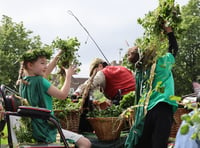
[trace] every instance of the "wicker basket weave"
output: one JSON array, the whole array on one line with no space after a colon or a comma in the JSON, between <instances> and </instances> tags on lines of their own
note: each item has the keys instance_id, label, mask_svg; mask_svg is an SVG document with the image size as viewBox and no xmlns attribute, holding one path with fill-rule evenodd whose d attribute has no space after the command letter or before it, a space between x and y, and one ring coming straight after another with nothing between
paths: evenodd
<instances>
[{"instance_id":1,"label":"wicker basket weave","mask_svg":"<svg viewBox=\"0 0 200 148\"><path fill-rule=\"evenodd\" d=\"M74 110L71 111L66 113L66 115L64 112L65 111L59 110L55 110L54 113L57 118L58 118L62 128L68 130L78 133L79 131L80 115L80 111ZM64 113L65 115L64 118L60 116L63 112Z\"/></svg>"},{"instance_id":2,"label":"wicker basket weave","mask_svg":"<svg viewBox=\"0 0 200 148\"><path fill-rule=\"evenodd\" d=\"M181 116L184 114L186 114L190 112L188 109L184 108L178 108L174 115L174 121L171 128L170 137L171 137L175 138L178 130L181 124L182 120L181 121Z\"/></svg>"},{"instance_id":3,"label":"wicker basket weave","mask_svg":"<svg viewBox=\"0 0 200 148\"><path fill-rule=\"evenodd\" d=\"M99 117L93 118L92 117L88 118L88 119L93 128L95 132L95 133L99 140L104 141L110 141L118 139L120 136L121 131L123 126L123 119L121 119L117 117Z\"/></svg>"}]
</instances>

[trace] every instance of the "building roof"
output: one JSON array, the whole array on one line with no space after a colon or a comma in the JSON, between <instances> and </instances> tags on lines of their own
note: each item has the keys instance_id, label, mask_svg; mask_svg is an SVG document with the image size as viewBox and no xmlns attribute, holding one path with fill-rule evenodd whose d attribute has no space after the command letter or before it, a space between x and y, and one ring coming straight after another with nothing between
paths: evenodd
<instances>
[{"instance_id":1,"label":"building roof","mask_svg":"<svg viewBox=\"0 0 200 148\"><path fill-rule=\"evenodd\" d=\"M75 91L77 89L79 85L84 83L88 78L81 78L75 77L77 78L72 77L71 84L70 88L73 88Z\"/></svg>"}]
</instances>

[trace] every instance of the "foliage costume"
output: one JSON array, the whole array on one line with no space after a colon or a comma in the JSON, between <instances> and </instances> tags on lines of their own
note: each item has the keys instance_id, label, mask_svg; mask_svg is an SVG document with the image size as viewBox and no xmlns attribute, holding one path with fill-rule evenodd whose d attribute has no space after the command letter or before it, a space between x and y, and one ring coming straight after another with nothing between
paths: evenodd
<instances>
[{"instance_id":1,"label":"foliage costume","mask_svg":"<svg viewBox=\"0 0 200 148\"><path fill-rule=\"evenodd\" d=\"M169 46L169 52L162 56L157 59L156 63L153 64L150 68L144 69L142 67L136 69L136 99L138 102L139 107L136 108L135 121L126 140L125 147L128 148L136 148L136 146L139 142L141 137L142 137L146 119L147 117L146 115L152 110L159 104L162 102L166 103L172 107L172 112L175 112L178 106L179 105L175 102L177 101L170 100L170 96L174 96L174 83L173 76L171 70L175 61L174 55L171 53L172 49L177 51L178 50L176 40L174 36L173 32L169 33L168 32ZM154 76L151 84L150 74L153 70ZM157 87L158 85L159 83L159 87Z\"/></svg>"}]
</instances>

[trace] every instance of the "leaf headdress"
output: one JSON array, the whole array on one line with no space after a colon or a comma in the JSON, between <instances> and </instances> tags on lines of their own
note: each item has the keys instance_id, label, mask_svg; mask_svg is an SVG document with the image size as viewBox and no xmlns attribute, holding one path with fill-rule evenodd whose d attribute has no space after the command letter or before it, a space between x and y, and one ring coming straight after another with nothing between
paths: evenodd
<instances>
[{"instance_id":1,"label":"leaf headdress","mask_svg":"<svg viewBox=\"0 0 200 148\"><path fill-rule=\"evenodd\" d=\"M30 50L25 53L21 56L20 61L33 61L37 59L39 57L46 57L47 59L51 59L50 58L52 54L52 50L48 49L36 49L34 50Z\"/></svg>"}]
</instances>

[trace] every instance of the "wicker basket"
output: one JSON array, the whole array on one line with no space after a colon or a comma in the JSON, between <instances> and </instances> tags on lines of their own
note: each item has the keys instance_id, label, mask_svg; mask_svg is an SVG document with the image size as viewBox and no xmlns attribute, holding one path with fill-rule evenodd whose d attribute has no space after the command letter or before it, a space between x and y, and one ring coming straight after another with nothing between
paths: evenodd
<instances>
[{"instance_id":1,"label":"wicker basket","mask_svg":"<svg viewBox=\"0 0 200 148\"><path fill-rule=\"evenodd\" d=\"M80 111L74 110L71 111L66 113L62 110L55 110L54 113L57 118L58 118L62 128L68 130L78 133L79 131L80 115Z\"/></svg>"},{"instance_id":2,"label":"wicker basket","mask_svg":"<svg viewBox=\"0 0 200 148\"><path fill-rule=\"evenodd\" d=\"M120 136L121 131L123 126L123 119L121 119L117 117L101 117L91 118L92 117L88 118L89 122L93 128L95 132L95 133L99 140L104 141L110 141L118 139Z\"/></svg>"},{"instance_id":3,"label":"wicker basket","mask_svg":"<svg viewBox=\"0 0 200 148\"><path fill-rule=\"evenodd\" d=\"M175 138L178 130L181 124L182 120L181 121L181 116L184 114L186 114L190 112L188 109L184 108L178 108L174 115L174 121L171 128L170 137L171 137Z\"/></svg>"}]
</instances>

